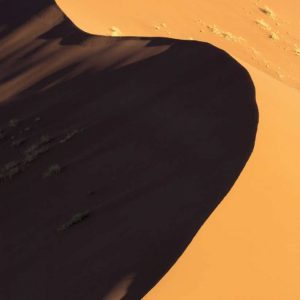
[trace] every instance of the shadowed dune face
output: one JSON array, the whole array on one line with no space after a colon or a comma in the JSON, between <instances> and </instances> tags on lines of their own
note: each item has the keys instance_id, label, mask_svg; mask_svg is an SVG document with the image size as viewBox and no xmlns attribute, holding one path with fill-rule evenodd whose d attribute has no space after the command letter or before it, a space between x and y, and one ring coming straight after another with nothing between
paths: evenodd
<instances>
[{"instance_id":1,"label":"shadowed dune face","mask_svg":"<svg viewBox=\"0 0 300 300\"><path fill-rule=\"evenodd\" d=\"M89 35L80 31L49 1L28 1L22 9L15 10L16 1L2 1L0 14L3 27L0 44L0 117L1 211L5 212L1 220L4 245L2 254L1 291L3 299L110 299L114 288L125 285L128 290L123 299L140 299L168 270L183 252L201 226L230 189L239 175L253 149L258 118L254 86L246 70L224 52L206 43L157 38L115 38Z\"/></svg>"}]
</instances>

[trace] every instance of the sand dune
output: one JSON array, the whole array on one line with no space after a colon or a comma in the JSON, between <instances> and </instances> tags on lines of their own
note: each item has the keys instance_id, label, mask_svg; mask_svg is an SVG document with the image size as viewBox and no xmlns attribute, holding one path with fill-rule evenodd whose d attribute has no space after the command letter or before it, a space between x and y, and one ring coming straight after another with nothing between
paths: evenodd
<instances>
[{"instance_id":1,"label":"sand dune","mask_svg":"<svg viewBox=\"0 0 300 300\"><path fill-rule=\"evenodd\" d=\"M0 164L1 211L5 212L1 219L4 246L1 250L1 298L6 299L92 299L111 299L125 295L123 299L141 299L162 277L177 260L200 228L231 188L248 160L254 145L258 119L254 85L248 72L235 60L225 52L207 43L163 38L114 37L122 32L112 27L112 37L96 36L79 31L52 1L30 0L16 10L17 1L1 1L1 14L4 29L1 33L0 50L2 68L0 75Z\"/></svg>"},{"instance_id":2,"label":"sand dune","mask_svg":"<svg viewBox=\"0 0 300 300\"><path fill-rule=\"evenodd\" d=\"M298 280L300 272L299 203L300 190L298 181L300 160L298 155L300 148L299 139L300 128L299 115L300 111L299 100L299 91L288 87L248 65L244 64L250 72L256 86L257 96L260 113L260 122L255 149L245 169L229 194L205 224L184 254L167 275L145 298L158 300L171 299L188 299L195 300L202 297L209 300L222 299L266 299L279 300L283 299L296 300L300 295Z\"/></svg>"},{"instance_id":3,"label":"sand dune","mask_svg":"<svg viewBox=\"0 0 300 300\"><path fill-rule=\"evenodd\" d=\"M77 0L75 4L73 0L57 0L58 4L63 8L77 25L89 32L110 35L112 26L119 28L124 36L157 36L207 41L227 51L235 57L270 75L275 79L294 87L300 88L300 57L296 50L300 48L300 37L299 0L294 0L279 1L275 0L244 0L240 1L224 0L197 1L193 0L177 0L167 1L153 0L149 1L129 0L113 0L107 1L87 0ZM271 38L272 32L280 38L278 40ZM271 13L264 12L266 7ZM266 24L265 28L259 23Z\"/></svg>"},{"instance_id":4,"label":"sand dune","mask_svg":"<svg viewBox=\"0 0 300 300\"><path fill-rule=\"evenodd\" d=\"M300 190L298 185L299 171L299 109L300 48L299 0L239 1L155 1L142 2L134 0L101 2L94 0L58 0L59 4L78 26L87 32L118 36L156 36L205 41L224 49L236 58L250 73L255 84L260 112L260 123L255 150L242 174L227 197L208 220L181 258L161 281L145 298L159 300L193 299L224 300L240 299L259 300L299 300L300 291L297 279L300 275L299 204ZM99 192L94 190L98 182L82 184L84 180L72 182L77 173L91 169L90 174L99 176L102 172L93 168L95 164L101 164L101 158L95 161L96 153L110 150L109 146L98 149L100 142L86 152L82 144L91 145L103 132L100 125L95 127L82 120L82 115L93 122L96 114L91 114L91 110L98 109L96 104L75 114L71 113L67 102L62 107L51 102L62 92L52 92L60 86L80 75L109 68L113 61L115 69L171 49L169 43L152 47L146 47L151 39L138 40L128 39L126 43L133 44L134 52L124 42L116 43L110 38L102 50L93 37L75 31L76 43L84 44L84 50L73 49L70 43L75 37L60 42L61 26L45 38L36 38L40 33L48 31L60 18L59 10L55 10L55 16L49 24L38 19L39 25L30 35L36 42L20 46L24 39L16 30L12 32L8 25L13 19L15 27L24 32L24 26L19 27L29 16L42 11L47 1L40 1L30 8L25 2L1 1L0 18L5 25L0 24L0 37L11 42L5 51L17 50L7 59L1 60L1 96L0 120L5 132L0 132L1 146L0 167L20 156L31 144L38 144L42 152L47 150L47 135L56 135L55 146L21 174L14 178L14 184L0 186L0 199L7 198L1 207L7 217L0 219L15 235L5 237L4 259L9 262L0 277L5 276L5 290L0 290L5 300L17 287L24 300L27 290L31 292L30 298L48 299L58 298L54 290L41 287L43 281L55 282L50 276L58 273L59 267L51 259L46 269L52 268L53 272L44 273L42 262L30 270L33 258L27 255L44 251L39 259L57 255L62 260L63 254L56 254L57 244L49 248L47 242L41 242L50 231L65 222L72 225L72 215L94 206ZM96 294L100 295L101 277L95 272L88 277L81 267L83 263L92 266L98 255L96 241L93 245L96 252L82 257L82 262L70 269L74 274L83 274L84 278L100 278L89 282ZM135 274L128 273L115 280L107 290L112 290L106 297L118 297L127 291ZM54 179L49 187L42 174L49 173L48 166L61 163L63 176ZM62 246L66 260L62 266L69 267L72 260L78 262L77 241L73 235L73 248L69 252ZM76 228L81 237L94 226L92 218ZM16 255L20 256L17 263L22 266L24 273L16 272L16 267L5 273L14 261ZM57 280L65 289L68 276L64 273ZM40 96L31 100L31 84ZM84 152L76 157L67 157L75 149ZM35 225L43 224L43 229L28 228L28 223ZM103 50L106 60L97 60L98 53ZM72 48L70 58L62 43ZM69 183L61 179L66 177L73 173ZM19 60L24 56L30 56L19 65ZM11 100L18 100L21 93L21 101L14 105ZM41 276L36 282L31 281L37 274ZM53 219L44 217L46 213L54 215ZM3 4L11 6L9 10L3 10ZM125 57L120 61L115 61L124 53ZM86 47L99 48L94 52ZM39 198L37 203L33 201L32 196ZM24 233L20 233L20 227L25 227ZM33 76L31 67L37 68ZM17 123L19 127L6 127ZM81 136L86 128L88 135ZM60 246L66 245L64 241L59 241ZM38 142L43 135L45 142ZM56 167L53 172L61 172ZM13 198L11 206L7 203ZM42 246L34 248L35 243ZM40 66L44 71L39 74ZM27 23L27 29L33 28Z\"/></svg>"},{"instance_id":5,"label":"sand dune","mask_svg":"<svg viewBox=\"0 0 300 300\"><path fill-rule=\"evenodd\" d=\"M148 295L145 299L192 299L224 300L240 299L295 300L300 298L300 290L297 280L300 274L299 205L300 191L298 182L299 174L300 131L299 112L300 45L299 0L277 1L273 0L213 1L154 1L143 2L132 0L103 2L100 7L99 2L94 0L82 1L58 0L59 4L80 27L87 31L100 34L110 34L110 26L117 26L126 35L162 36L207 41L227 51L248 69L255 83L260 111L260 123L256 147L249 163L231 192L222 204L203 227L185 254L159 285ZM269 38L274 32L279 39Z\"/></svg>"}]
</instances>

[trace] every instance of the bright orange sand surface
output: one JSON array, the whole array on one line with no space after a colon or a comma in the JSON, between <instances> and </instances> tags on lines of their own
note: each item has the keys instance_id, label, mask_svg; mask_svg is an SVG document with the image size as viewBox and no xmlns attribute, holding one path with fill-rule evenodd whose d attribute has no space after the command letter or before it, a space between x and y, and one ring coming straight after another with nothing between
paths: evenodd
<instances>
[{"instance_id":1,"label":"bright orange sand surface","mask_svg":"<svg viewBox=\"0 0 300 300\"><path fill-rule=\"evenodd\" d=\"M96 0L58 0L58 4L80 28L91 33L126 36L159 36L206 41L226 50L248 69L255 83L260 113L260 121L255 150L241 176L229 194L199 232L184 254L157 286L144 298L150 300L278 300L300 300L300 294L300 182L300 2L296 0L275 1L225 0L198 1L194 0L153 0L149 1L127 0L100 1Z\"/></svg>"}]
</instances>

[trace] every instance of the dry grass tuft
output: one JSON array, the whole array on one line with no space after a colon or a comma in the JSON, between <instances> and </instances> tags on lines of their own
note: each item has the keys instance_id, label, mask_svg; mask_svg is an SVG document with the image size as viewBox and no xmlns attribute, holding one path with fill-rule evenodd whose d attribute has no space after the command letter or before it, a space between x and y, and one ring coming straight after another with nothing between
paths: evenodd
<instances>
[{"instance_id":1,"label":"dry grass tuft","mask_svg":"<svg viewBox=\"0 0 300 300\"><path fill-rule=\"evenodd\" d=\"M60 143L64 143L68 141L73 138L73 137L79 133L79 130L75 129L73 130L68 133L67 134L64 138L60 140Z\"/></svg>"},{"instance_id":2,"label":"dry grass tuft","mask_svg":"<svg viewBox=\"0 0 300 300\"><path fill-rule=\"evenodd\" d=\"M121 30L117 27L116 26L112 26L110 29L111 33L111 36L116 37L121 36L122 34Z\"/></svg>"},{"instance_id":3,"label":"dry grass tuft","mask_svg":"<svg viewBox=\"0 0 300 300\"><path fill-rule=\"evenodd\" d=\"M263 28L267 30L271 30L271 26L262 19L258 19L257 21L256 19L256 23L262 27Z\"/></svg>"},{"instance_id":4,"label":"dry grass tuft","mask_svg":"<svg viewBox=\"0 0 300 300\"><path fill-rule=\"evenodd\" d=\"M14 140L11 144L11 146L16 148L22 146L25 142L26 144L27 139L25 138L19 138L21 139Z\"/></svg>"},{"instance_id":5,"label":"dry grass tuft","mask_svg":"<svg viewBox=\"0 0 300 300\"><path fill-rule=\"evenodd\" d=\"M62 172L62 168L59 164L56 164L52 165L44 172L43 177L45 178L54 176L60 174Z\"/></svg>"},{"instance_id":6,"label":"dry grass tuft","mask_svg":"<svg viewBox=\"0 0 300 300\"><path fill-rule=\"evenodd\" d=\"M227 32L219 29L216 25L208 25L207 27L211 32L228 40L236 42L241 41L245 40L241 37L236 36L231 33L232 32Z\"/></svg>"},{"instance_id":7,"label":"dry grass tuft","mask_svg":"<svg viewBox=\"0 0 300 300\"><path fill-rule=\"evenodd\" d=\"M268 7L266 6L262 8L259 8L261 12L262 12L267 15L273 19L277 18L276 17L276 13L275 15L274 11L273 11Z\"/></svg>"},{"instance_id":8,"label":"dry grass tuft","mask_svg":"<svg viewBox=\"0 0 300 300\"><path fill-rule=\"evenodd\" d=\"M43 135L36 144L31 145L29 148L27 148L24 154L25 154L25 162L28 163L33 161L37 159L40 155L45 153L49 151L51 147L50 147L49 143L54 139L47 135Z\"/></svg>"},{"instance_id":9,"label":"dry grass tuft","mask_svg":"<svg viewBox=\"0 0 300 300\"><path fill-rule=\"evenodd\" d=\"M21 162L17 161L12 161L3 166L0 170L0 183L10 180L16 175L22 172L23 171L22 164Z\"/></svg>"},{"instance_id":10,"label":"dry grass tuft","mask_svg":"<svg viewBox=\"0 0 300 300\"><path fill-rule=\"evenodd\" d=\"M273 39L274 40L279 40L280 39L278 35L274 32L271 32L269 36L269 38Z\"/></svg>"},{"instance_id":11,"label":"dry grass tuft","mask_svg":"<svg viewBox=\"0 0 300 300\"><path fill-rule=\"evenodd\" d=\"M17 161L13 161L6 164L0 169L0 183L6 182L14 177L19 174L23 172L29 167L30 163L39 158L39 156L45 153L51 149L54 146L50 144L53 139L47 135L43 135L36 143L32 145L24 151L22 158ZM28 140L25 138L21 138L19 139L13 139L11 145L14 147L19 147ZM58 168L56 164L48 169L50 177L52 174L61 173L61 167Z\"/></svg>"},{"instance_id":12,"label":"dry grass tuft","mask_svg":"<svg viewBox=\"0 0 300 300\"><path fill-rule=\"evenodd\" d=\"M65 223L56 230L60 231L64 231L77 224L80 223L86 219L90 216L90 210L86 210L82 212L80 212L74 215Z\"/></svg>"}]
</instances>

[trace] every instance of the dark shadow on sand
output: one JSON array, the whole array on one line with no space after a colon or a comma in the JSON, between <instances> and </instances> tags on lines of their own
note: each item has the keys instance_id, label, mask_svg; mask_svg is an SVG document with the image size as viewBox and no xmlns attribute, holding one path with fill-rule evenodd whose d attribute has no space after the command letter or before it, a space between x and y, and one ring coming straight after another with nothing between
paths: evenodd
<instances>
[{"instance_id":1,"label":"dark shadow on sand","mask_svg":"<svg viewBox=\"0 0 300 300\"><path fill-rule=\"evenodd\" d=\"M232 187L253 150L258 120L254 86L248 72L237 62L223 51L206 43L158 38L125 38L95 37L78 30L66 17L63 22L31 41L31 46L23 45L1 61L7 68L0 70L1 86L40 65L48 58L50 64L80 48L79 53L69 64L64 64L7 99L0 104L0 127L9 137L0 141L0 168L10 161L23 161L26 150L44 135L51 137L47 150L31 162L25 162L20 173L0 182L1 242L0 298L12 300L83 300L102 299L117 283L129 274L134 274L134 280L124 300L141 299L160 279L177 260L205 221ZM1 39L9 35L53 1L0 1L0 25L4 26L0 34ZM88 209L89 217L62 231L56 230L75 215ZM45 180L41 174L54 163L61 164L63 172ZM26 138L26 142L16 149L11 147L11 138ZM85 44L92 36L99 51L84 50L94 46ZM158 47L168 47L152 56L142 54ZM52 52L47 50L55 39L59 39L59 46ZM7 126L10 119L20 118L19 124L14 127ZM40 53L46 49L45 57ZM127 63L133 57L133 62Z\"/></svg>"}]
</instances>

